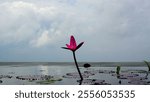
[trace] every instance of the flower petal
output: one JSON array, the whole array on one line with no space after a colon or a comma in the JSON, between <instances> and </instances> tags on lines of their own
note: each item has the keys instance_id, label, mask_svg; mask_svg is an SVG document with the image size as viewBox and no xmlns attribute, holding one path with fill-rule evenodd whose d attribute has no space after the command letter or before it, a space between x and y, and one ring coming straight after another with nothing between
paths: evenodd
<instances>
[{"instance_id":1,"label":"flower petal","mask_svg":"<svg viewBox=\"0 0 150 102\"><path fill-rule=\"evenodd\" d=\"M80 48L83 44L85 42L81 42L76 48L76 50Z\"/></svg>"},{"instance_id":2,"label":"flower petal","mask_svg":"<svg viewBox=\"0 0 150 102\"><path fill-rule=\"evenodd\" d=\"M70 48L70 45L66 44L67 48Z\"/></svg>"},{"instance_id":3,"label":"flower petal","mask_svg":"<svg viewBox=\"0 0 150 102\"><path fill-rule=\"evenodd\" d=\"M72 49L76 49L77 45L76 46L76 41L73 35L72 37L71 35L70 40L70 46Z\"/></svg>"}]
</instances>

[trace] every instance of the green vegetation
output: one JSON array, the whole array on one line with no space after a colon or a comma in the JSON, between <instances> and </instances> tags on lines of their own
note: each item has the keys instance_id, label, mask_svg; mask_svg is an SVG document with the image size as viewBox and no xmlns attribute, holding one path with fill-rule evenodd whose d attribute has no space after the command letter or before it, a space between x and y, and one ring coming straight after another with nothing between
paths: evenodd
<instances>
[{"instance_id":1,"label":"green vegetation","mask_svg":"<svg viewBox=\"0 0 150 102\"><path fill-rule=\"evenodd\" d=\"M149 62L145 61L144 61L147 66L149 70L147 71L150 71L150 66Z\"/></svg>"},{"instance_id":2,"label":"green vegetation","mask_svg":"<svg viewBox=\"0 0 150 102\"><path fill-rule=\"evenodd\" d=\"M119 66L117 66L116 70L116 74L119 75L120 73L121 67Z\"/></svg>"}]
</instances>

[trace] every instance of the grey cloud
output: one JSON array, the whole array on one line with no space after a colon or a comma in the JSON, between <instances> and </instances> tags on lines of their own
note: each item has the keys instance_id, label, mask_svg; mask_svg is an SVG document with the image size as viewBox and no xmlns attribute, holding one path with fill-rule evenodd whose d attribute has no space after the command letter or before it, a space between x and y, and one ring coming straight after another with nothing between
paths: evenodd
<instances>
[{"instance_id":1,"label":"grey cloud","mask_svg":"<svg viewBox=\"0 0 150 102\"><path fill-rule=\"evenodd\" d=\"M47 47L47 51L44 52L48 55L49 49L53 53L53 57L56 60L62 58L57 56L57 53L60 53L58 49L62 46L69 42L69 36L73 34L76 37L77 41L85 41L84 45L80 51L79 55L84 56L78 60L92 60L102 61L104 60L109 61L120 60L124 61L129 60L138 60L148 59L150 47L148 46L150 35L150 14L148 13L150 8L150 0L88 0L37 0L14 0L6 1L2 0L0 3L0 37L0 45L5 44L9 46L15 43L23 44L27 49L31 46L32 50L39 48L39 49ZM39 58L41 58L42 54L39 50ZM31 55L33 53L26 52ZM65 54L65 51L61 53ZM46 59L54 60L50 58Z\"/></svg>"}]
</instances>

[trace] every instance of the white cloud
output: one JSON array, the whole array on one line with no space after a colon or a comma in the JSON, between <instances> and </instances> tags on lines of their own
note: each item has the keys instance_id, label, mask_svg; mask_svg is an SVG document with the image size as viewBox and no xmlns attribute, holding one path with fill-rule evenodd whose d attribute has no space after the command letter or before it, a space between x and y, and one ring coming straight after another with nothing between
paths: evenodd
<instances>
[{"instance_id":1,"label":"white cloud","mask_svg":"<svg viewBox=\"0 0 150 102\"><path fill-rule=\"evenodd\" d=\"M150 43L149 41L150 35L149 36L150 28L150 14L148 13L150 8L150 0L88 0L12 0L1 0L0 3L0 45L10 46L13 44L23 44L27 47L35 47L40 48L45 46L51 48L51 46L62 46L69 42L69 36L73 34L78 41L85 41L83 49L81 52L86 55L90 54L97 57L97 59L103 58L101 59L111 60L116 56L115 58L126 60L126 59L143 58L150 54L147 50L150 50L149 46L144 44ZM90 59L89 55L86 59ZM132 58L128 55L133 55ZM109 55L109 58L106 56Z\"/></svg>"},{"instance_id":2,"label":"white cloud","mask_svg":"<svg viewBox=\"0 0 150 102\"><path fill-rule=\"evenodd\" d=\"M44 45L47 45L51 40L48 34L49 32L48 31L44 31L38 38L32 41L31 40L31 44L33 44L33 46L40 47Z\"/></svg>"},{"instance_id":3,"label":"white cloud","mask_svg":"<svg viewBox=\"0 0 150 102\"><path fill-rule=\"evenodd\" d=\"M57 25L57 19L59 19L58 13L59 13L59 6L58 8L53 5L47 6L41 6L38 4L29 2L19 1L15 1L13 2L5 2L0 4L0 9L2 10L3 8L3 11L0 12L1 13L0 18L1 18L0 21L1 22L0 27L0 35L1 33L0 42L3 43L9 43L7 44L22 42L29 42L31 41L40 35L46 30L51 30L56 29L55 26L56 28L55 22ZM56 32L49 33L50 36L54 35L54 37ZM56 23L55 21L56 19ZM59 23L59 20L58 21Z\"/></svg>"}]
</instances>

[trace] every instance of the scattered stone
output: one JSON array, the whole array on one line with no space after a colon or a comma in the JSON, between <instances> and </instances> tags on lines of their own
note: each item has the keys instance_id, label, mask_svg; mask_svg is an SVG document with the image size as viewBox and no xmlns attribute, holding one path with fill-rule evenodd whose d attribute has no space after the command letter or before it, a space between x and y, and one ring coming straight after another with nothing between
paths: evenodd
<instances>
[{"instance_id":1,"label":"scattered stone","mask_svg":"<svg viewBox=\"0 0 150 102\"><path fill-rule=\"evenodd\" d=\"M112 85L109 83L93 83L95 84L90 84L93 85Z\"/></svg>"},{"instance_id":2,"label":"scattered stone","mask_svg":"<svg viewBox=\"0 0 150 102\"><path fill-rule=\"evenodd\" d=\"M126 73L139 73L139 74L143 73L147 73L147 71L143 70L126 70L121 72Z\"/></svg>"},{"instance_id":3,"label":"scattered stone","mask_svg":"<svg viewBox=\"0 0 150 102\"><path fill-rule=\"evenodd\" d=\"M7 78L11 79L13 77L9 75L0 75L0 79L3 78Z\"/></svg>"},{"instance_id":4,"label":"scattered stone","mask_svg":"<svg viewBox=\"0 0 150 102\"><path fill-rule=\"evenodd\" d=\"M61 77L65 78L80 78L79 73L67 73L67 74ZM88 75L90 74L81 73L83 78L87 78L92 74Z\"/></svg>"},{"instance_id":5,"label":"scattered stone","mask_svg":"<svg viewBox=\"0 0 150 102\"><path fill-rule=\"evenodd\" d=\"M136 77L140 75L138 74L124 74L122 75L128 78Z\"/></svg>"},{"instance_id":6,"label":"scattered stone","mask_svg":"<svg viewBox=\"0 0 150 102\"><path fill-rule=\"evenodd\" d=\"M86 63L84 65L83 64L84 68L88 68L92 66L88 63Z\"/></svg>"},{"instance_id":7,"label":"scattered stone","mask_svg":"<svg viewBox=\"0 0 150 102\"><path fill-rule=\"evenodd\" d=\"M97 83L101 83L106 81L104 80L92 79L83 79L82 81L82 85L87 85ZM76 81L79 82L81 80Z\"/></svg>"},{"instance_id":8,"label":"scattered stone","mask_svg":"<svg viewBox=\"0 0 150 102\"><path fill-rule=\"evenodd\" d=\"M147 80L147 78L145 77L130 77L132 78L127 78L131 81L138 81Z\"/></svg>"},{"instance_id":9,"label":"scattered stone","mask_svg":"<svg viewBox=\"0 0 150 102\"><path fill-rule=\"evenodd\" d=\"M32 81L37 80L48 80L52 78L53 78L53 76L47 75L28 75L24 76L16 76L16 79L23 80L28 80Z\"/></svg>"},{"instance_id":10,"label":"scattered stone","mask_svg":"<svg viewBox=\"0 0 150 102\"><path fill-rule=\"evenodd\" d=\"M89 71L84 71L84 73L96 74L100 73L105 74L110 74L115 73L115 71L109 70L87 70Z\"/></svg>"},{"instance_id":11,"label":"scattered stone","mask_svg":"<svg viewBox=\"0 0 150 102\"><path fill-rule=\"evenodd\" d=\"M139 80L133 80L135 81L130 81L127 83L134 85L149 85L150 83L146 81L140 81L142 80L137 81Z\"/></svg>"},{"instance_id":12,"label":"scattered stone","mask_svg":"<svg viewBox=\"0 0 150 102\"><path fill-rule=\"evenodd\" d=\"M42 81L38 81L35 83L39 84L43 84L43 85L47 84L51 84L57 81L62 81L62 79L58 78L59 79L53 78L51 79Z\"/></svg>"},{"instance_id":13,"label":"scattered stone","mask_svg":"<svg viewBox=\"0 0 150 102\"><path fill-rule=\"evenodd\" d=\"M136 77L140 75L138 74L126 73L119 74L119 75L115 73L116 74L112 74L112 76L115 76L120 79L126 79Z\"/></svg>"},{"instance_id":14,"label":"scattered stone","mask_svg":"<svg viewBox=\"0 0 150 102\"><path fill-rule=\"evenodd\" d=\"M73 73L68 73L65 75L71 75L69 76L75 75L79 75L79 73L75 72ZM81 74L87 76L91 76L95 74L91 73L81 73Z\"/></svg>"},{"instance_id":15,"label":"scattered stone","mask_svg":"<svg viewBox=\"0 0 150 102\"><path fill-rule=\"evenodd\" d=\"M82 85L110 85L110 84L105 82L105 80L93 79L84 79L83 81L82 79L81 86ZM79 82L81 81L81 80L76 81Z\"/></svg>"}]
</instances>

